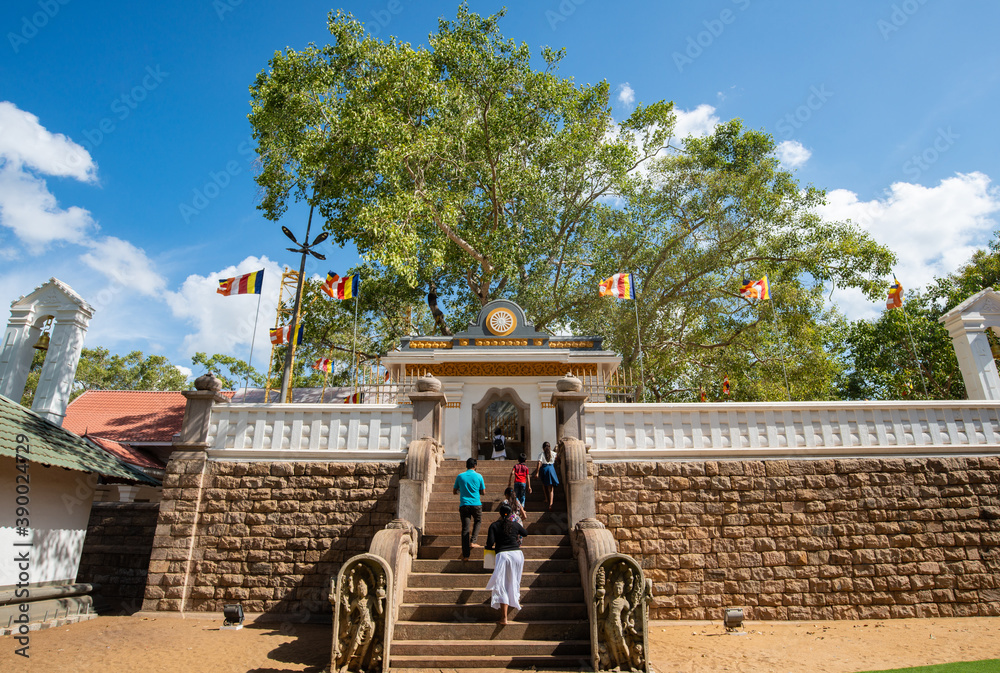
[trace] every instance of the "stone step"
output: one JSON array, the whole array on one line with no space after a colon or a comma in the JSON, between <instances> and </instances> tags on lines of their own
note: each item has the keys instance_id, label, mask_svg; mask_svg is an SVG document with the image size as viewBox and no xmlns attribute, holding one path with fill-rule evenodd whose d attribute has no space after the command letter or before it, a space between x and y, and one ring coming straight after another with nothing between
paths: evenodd
<instances>
[{"instance_id":1,"label":"stone step","mask_svg":"<svg viewBox=\"0 0 1000 673\"><path fill-rule=\"evenodd\" d=\"M532 521L530 512L528 525L523 524L530 536L524 540L526 545L529 540L535 540L543 536L550 536L567 537L567 526L565 522L543 521ZM453 521L445 522L430 522L425 525L424 534L429 536L434 535L453 535L460 541L461 524L456 515ZM487 534L488 525L480 525L480 542L484 541L483 536Z\"/></svg>"},{"instance_id":2,"label":"stone step","mask_svg":"<svg viewBox=\"0 0 1000 673\"><path fill-rule=\"evenodd\" d=\"M512 621L504 626L491 622L463 623L459 622L397 621L395 625L393 647L399 642L405 640L439 640L443 641L498 640L562 641L590 639L589 624L586 619L576 620L517 621L516 611Z\"/></svg>"},{"instance_id":3,"label":"stone step","mask_svg":"<svg viewBox=\"0 0 1000 673\"><path fill-rule=\"evenodd\" d=\"M481 656L502 656L510 651L522 656L542 655L583 655L589 658L590 650L590 640L544 641L502 640L467 640L454 642L435 640L394 640L391 649L393 667L398 666L397 657L431 656L440 655L444 657L462 656L473 650Z\"/></svg>"},{"instance_id":4,"label":"stone step","mask_svg":"<svg viewBox=\"0 0 1000 673\"><path fill-rule=\"evenodd\" d=\"M541 534L535 535L529 530L529 535L522 539L522 548L533 546L553 546L570 545L569 535L563 534ZM455 534L424 534L421 539L421 546L450 546L461 547L462 541L461 535ZM483 538L484 527L481 527L479 536ZM486 541L480 538L480 544Z\"/></svg>"},{"instance_id":5,"label":"stone step","mask_svg":"<svg viewBox=\"0 0 1000 673\"><path fill-rule=\"evenodd\" d=\"M479 572L485 572L487 577L492 571L482 569L482 550L474 550L474 553L478 552L480 558L466 562L459 561L457 557L453 559L429 559L419 558L412 561L412 573L452 573L463 574ZM551 559L547 558L525 558L523 572L528 573L542 572L547 573L578 573L577 561L572 558Z\"/></svg>"},{"instance_id":6,"label":"stone step","mask_svg":"<svg viewBox=\"0 0 1000 673\"><path fill-rule=\"evenodd\" d=\"M564 511L539 511L527 510L529 525L535 523L555 524L568 525L568 514ZM460 526L461 522L457 506L438 511L428 510L425 515L426 524L443 523L456 524ZM483 516L484 522L488 520L492 523L496 516L489 511L484 510ZM492 520L487 517L494 517Z\"/></svg>"},{"instance_id":7,"label":"stone step","mask_svg":"<svg viewBox=\"0 0 1000 673\"><path fill-rule=\"evenodd\" d=\"M456 519L459 514L458 496L449 495L447 499L435 499L432 495L425 513L444 512L451 513ZM493 521L497 518L497 511L503 499L501 495L494 498L486 497L482 499L482 508L484 519L489 515ZM549 513L547 506L540 501L535 502L529 499L525 505L525 510L529 515L534 514ZM566 513L566 503L556 501L550 513Z\"/></svg>"},{"instance_id":8,"label":"stone step","mask_svg":"<svg viewBox=\"0 0 1000 673\"><path fill-rule=\"evenodd\" d=\"M539 546L525 546L520 549L524 555L525 559L572 559L572 548L568 546L561 546L541 545ZM446 546L432 545L421 545L418 551L418 559L460 559L462 552L461 546L450 545ZM472 549L472 557L481 561L483 554L483 549ZM485 541L485 535L480 534L480 545Z\"/></svg>"},{"instance_id":9,"label":"stone step","mask_svg":"<svg viewBox=\"0 0 1000 673\"><path fill-rule=\"evenodd\" d=\"M457 605L453 604L400 604L398 615L399 620L415 622L422 621L427 622L431 621L455 623L484 622L495 622L499 617L499 611L491 607L488 598L486 603ZM524 621L571 619L583 620L587 618L585 606L581 603L524 603L520 610L511 610L510 616L515 620Z\"/></svg>"},{"instance_id":10,"label":"stone step","mask_svg":"<svg viewBox=\"0 0 1000 673\"><path fill-rule=\"evenodd\" d=\"M480 568L477 572L471 572L469 566L474 565L470 562L462 565L467 572L411 572L408 576L408 590L418 590L426 588L440 588L458 591L472 591L486 588L492 572ZM544 587L558 587L582 590L579 573L575 571L577 566L573 564L574 572L565 572L523 573L521 583L522 590Z\"/></svg>"},{"instance_id":11,"label":"stone step","mask_svg":"<svg viewBox=\"0 0 1000 673\"><path fill-rule=\"evenodd\" d=\"M397 655L394 649L390 658L392 670L417 670L423 673L428 669L435 671L445 670L455 673L480 669L491 671L507 670L556 671L572 671L591 670L590 654L548 655L525 655L517 654L507 655L483 656L464 654L458 654L446 656L430 655Z\"/></svg>"},{"instance_id":12,"label":"stone step","mask_svg":"<svg viewBox=\"0 0 1000 673\"><path fill-rule=\"evenodd\" d=\"M409 588L404 591L403 603L420 605L427 604L448 604L454 606L489 604L492 592L485 589L485 584L480 588L461 588L458 584L450 586L434 588ZM532 603L582 603L584 599L583 587L530 587L525 584L522 576L520 601L522 605Z\"/></svg>"}]
</instances>

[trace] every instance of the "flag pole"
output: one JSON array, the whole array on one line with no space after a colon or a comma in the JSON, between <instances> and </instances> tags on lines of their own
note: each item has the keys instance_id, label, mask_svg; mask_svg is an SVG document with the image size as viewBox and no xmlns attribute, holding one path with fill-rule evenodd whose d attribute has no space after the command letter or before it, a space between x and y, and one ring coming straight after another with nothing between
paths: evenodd
<instances>
[{"instance_id":1,"label":"flag pole","mask_svg":"<svg viewBox=\"0 0 1000 673\"><path fill-rule=\"evenodd\" d=\"M770 283L768 278L767 286L772 309L772 315L779 329L779 339L778 339L785 386L789 401L792 401L789 382L788 381L783 339L781 337L781 332L783 328L781 321L776 312L775 306L776 302L774 301L773 294L770 290Z\"/></svg>"},{"instance_id":2,"label":"flag pole","mask_svg":"<svg viewBox=\"0 0 1000 673\"><path fill-rule=\"evenodd\" d=\"M330 371L325 365L324 368L324 374L323 387L321 393L321 398L320 403L324 403L325 391L327 387L328 379ZM330 366L332 369L332 357L330 359ZM332 350L329 354L332 356Z\"/></svg>"},{"instance_id":3,"label":"flag pole","mask_svg":"<svg viewBox=\"0 0 1000 673\"><path fill-rule=\"evenodd\" d=\"M252 370L252 362L255 342L256 330L258 322L260 305L262 294L262 292L258 294L258 303L255 315L255 321L252 335L251 348L249 357L248 370L245 378L244 393L244 397L243 401L247 402L249 371Z\"/></svg>"},{"instance_id":4,"label":"flag pole","mask_svg":"<svg viewBox=\"0 0 1000 673\"><path fill-rule=\"evenodd\" d=\"M359 299L359 293L355 295L355 304L354 327L353 334L352 355L354 362L354 393L357 394L358 378L358 372L359 368L357 358L357 350L356 346L357 334L357 322Z\"/></svg>"},{"instance_id":5,"label":"flag pole","mask_svg":"<svg viewBox=\"0 0 1000 673\"><path fill-rule=\"evenodd\" d=\"M639 356L641 377L640 384L640 389L642 393L642 399L639 401L643 401L645 397L645 387L643 352L641 342L641 336L638 312L637 307L637 302L633 296L633 302L635 310L636 323L637 327L637 339L639 346Z\"/></svg>"},{"instance_id":6,"label":"flag pole","mask_svg":"<svg viewBox=\"0 0 1000 673\"><path fill-rule=\"evenodd\" d=\"M923 391L926 396L928 393L924 377L923 378L921 364L915 348L915 344L908 321L907 315L903 306L899 306L904 316L904 323L907 329L912 350L917 367L918 374L920 377Z\"/></svg>"}]
</instances>

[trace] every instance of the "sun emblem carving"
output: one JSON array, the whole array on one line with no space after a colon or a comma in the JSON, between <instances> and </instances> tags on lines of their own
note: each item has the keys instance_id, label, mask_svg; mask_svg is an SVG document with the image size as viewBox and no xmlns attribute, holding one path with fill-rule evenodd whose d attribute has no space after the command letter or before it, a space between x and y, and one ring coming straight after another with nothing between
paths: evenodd
<instances>
[{"instance_id":1,"label":"sun emblem carving","mask_svg":"<svg viewBox=\"0 0 1000 673\"><path fill-rule=\"evenodd\" d=\"M496 308L487 315L486 322L487 328L494 334L498 336L505 336L513 332L517 325L517 321L515 316L509 309L503 308Z\"/></svg>"}]
</instances>

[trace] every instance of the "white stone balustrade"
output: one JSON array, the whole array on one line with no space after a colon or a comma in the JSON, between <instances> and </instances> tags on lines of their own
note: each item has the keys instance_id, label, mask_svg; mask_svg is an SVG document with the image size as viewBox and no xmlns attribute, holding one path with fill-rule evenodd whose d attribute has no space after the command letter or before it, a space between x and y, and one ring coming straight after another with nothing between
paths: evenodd
<instances>
[{"instance_id":1,"label":"white stone balustrade","mask_svg":"<svg viewBox=\"0 0 1000 673\"><path fill-rule=\"evenodd\" d=\"M951 401L909 402L881 402L720 403L668 404L621 404L587 403L585 407L585 440L595 461L680 459L684 458L849 457L940 455L1000 453L1000 403L981 401Z\"/></svg>"},{"instance_id":2,"label":"white stone balustrade","mask_svg":"<svg viewBox=\"0 0 1000 673\"><path fill-rule=\"evenodd\" d=\"M355 461L376 460L404 460L410 439L412 420L412 407L408 405L364 404L341 405L319 404L223 404L214 406L210 423L207 452L210 458L229 460L345 460Z\"/></svg>"}]
</instances>

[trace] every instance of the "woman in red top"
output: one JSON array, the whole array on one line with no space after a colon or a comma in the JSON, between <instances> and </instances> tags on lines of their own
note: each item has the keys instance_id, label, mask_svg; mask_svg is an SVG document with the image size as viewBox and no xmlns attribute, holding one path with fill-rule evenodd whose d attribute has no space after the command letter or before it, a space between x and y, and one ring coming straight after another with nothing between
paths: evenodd
<instances>
[{"instance_id":1,"label":"woman in red top","mask_svg":"<svg viewBox=\"0 0 1000 673\"><path fill-rule=\"evenodd\" d=\"M513 480L514 495L523 507L526 499L526 492L531 494L530 477L530 471L526 463L526 455L522 452L519 456L517 464L513 467L508 482L508 488Z\"/></svg>"}]
</instances>

